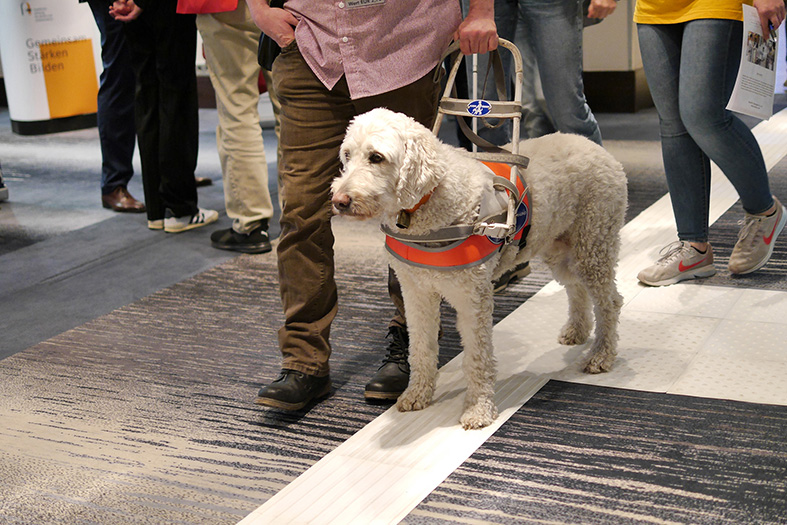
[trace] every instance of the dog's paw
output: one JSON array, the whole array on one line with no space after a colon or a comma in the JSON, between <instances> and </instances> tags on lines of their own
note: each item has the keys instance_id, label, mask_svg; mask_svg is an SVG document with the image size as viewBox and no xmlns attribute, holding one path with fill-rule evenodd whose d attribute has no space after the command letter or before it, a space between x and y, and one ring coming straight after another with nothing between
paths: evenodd
<instances>
[{"instance_id":1,"label":"dog's paw","mask_svg":"<svg viewBox=\"0 0 787 525\"><path fill-rule=\"evenodd\" d=\"M431 399L431 395L426 392L420 392L408 387L399 397L396 403L397 409L401 412L415 411L424 409L429 406Z\"/></svg>"},{"instance_id":2,"label":"dog's paw","mask_svg":"<svg viewBox=\"0 0 787 525\"><path fill-rule=\"evenodd\" d=\"M498 415L497 409L494 403L490 400L483 400L467 408L460 418L460 422L465 430L475 429L479 429L487 426L494 422Z\"/></svg>"},{"instance_id":3,"label":"dog's paw","mask_svg":"<svg viewBox=\"0 0 787 525\"><path fill-rule=\"evenodd\" d=\"M589 331L570 323L563 326L558 337L558 342L563 345L576 345L586 343L589 337Z\"/></svg>"},{"instance_id":4,"label":"dog's paw","mask_svg":"<svg viewBox=\"0 0 787 525\"><path fill-rule=\"evenodd\" d=\"M615 356L604 352L593 354L583 369L585 373L596 374L610 371L612 368L615 360Z\"/></svg>"}]
</instances>

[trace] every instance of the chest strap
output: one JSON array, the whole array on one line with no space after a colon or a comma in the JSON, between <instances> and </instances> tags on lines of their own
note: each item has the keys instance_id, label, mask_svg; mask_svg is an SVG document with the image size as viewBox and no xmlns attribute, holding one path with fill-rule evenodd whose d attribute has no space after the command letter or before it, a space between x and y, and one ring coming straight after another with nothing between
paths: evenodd
<instances>
[{"instance_id":1,"label":"chest strap","mask_svg":"<svg viewBox=\"0 0 787 525\"><path fill-rule=\"evenodd\" d=\"M492 191L483 196L479 209L479 220L474 224L464 224L448 226L434 230L422 235L412 235L393 230L384 225L382 229L386 236L385 244L388 251L396 258L415 266L446 270L473 266L483 263L509 242L517 241L520 246L524 246L526 233L529 229L531 210L529 190L518 171L516 186L503 174L510 172L510 166L500 163L485 163L494 177ZM514 199L516 216L512 233L508 225L508 199Z\"/></svg>"}]
</instances>

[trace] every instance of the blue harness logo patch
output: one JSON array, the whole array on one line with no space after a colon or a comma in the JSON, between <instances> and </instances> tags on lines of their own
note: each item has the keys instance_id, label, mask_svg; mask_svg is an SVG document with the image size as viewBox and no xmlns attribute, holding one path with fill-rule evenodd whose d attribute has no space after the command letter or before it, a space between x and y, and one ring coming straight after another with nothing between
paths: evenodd
<instances>
[{"instance_id":1,"label":"blue harness logo patch","mask_svg":"<svg viewBox=\"0 0 787 525\"><path fill-rule=\"evenodd\" d=\"M484 100L475 100L468 103L467 108L468 113L474 116L482 116L486 115L490 112L492 107L490 103Z\"/></svg>"}]
</instances>

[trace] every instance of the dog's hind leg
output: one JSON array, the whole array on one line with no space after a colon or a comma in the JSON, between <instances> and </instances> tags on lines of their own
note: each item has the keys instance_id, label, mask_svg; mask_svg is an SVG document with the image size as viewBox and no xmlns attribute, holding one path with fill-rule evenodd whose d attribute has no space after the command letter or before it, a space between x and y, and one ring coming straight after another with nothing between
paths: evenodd
<instances>
[{"instance_id":1,"label":"dog's hind leg","mask_svg":"<svg viewBox=\"0 0 787 525\"><path fill-rule=\"evenodd\" d=\"M405 313L408 327L410 376L408 386L398 399L396 405L399 411L410 411L424 409L430 404L434 393L438 364L438 335L440 320L440 310L441 296L433 291L422 289L424 284L413 281L406 284L404 280L400 279L405 306Z\"/></svg>"},{"instance_id":2,"label":"dog's hind leg","mask_svg":"<svg viewBox=\"0 0 787 525\"><path fill-rule=\"evenodd\" d=\"M494 357L492 335L493 331L492 318L494 305L491 284L487 281L480 284L473 289L462 291L462 297L457 297L452 301L457 313L457 326L462 339L464 350L462 366L468 385L464 403L464 408L460 421L464 429L475 429L487 426L495 420L498 414L494 399L494 391L496 376L496 361Z\"/></svg>"},{"instance_id":3,"label":"dog's hind leg","mask_svg":"<svg viewBox=\"0 0 787 525\"><path fill-rule=\"evenodd\" d=\"M567 244L557 241L549 254L543 257L552 272L554 278L566 289L568 300L568 320L561 329L558 338L558 343L566 345L575 345L585 343L589 338L593 323L592 312L592 305L590 297L582 279L578 276L575 269L570 266L571 259Z\"/></svg>"},{"instance_id":4,"label":"dog's hind leg","mask_svg":"<svg viewBox=\"0 0 787 525\"><path fill-rule=\"evenodd\" d=\"M561 330L558 338L559 344L570 345L575 345L585 343L588 339L592 328L591 301L586 288L582 283L576 282L565 283L569 305L569 316L567 321Z\"/></svg>"},{"instance_id":5,"label":"dog's hind leg","mask_svg":"<svg viewBox=\"0 0 787 525\"><path fill-rule=\"evenodd\" d=\"M599 249L598 256L594 261L578 265L579 276L583 281L593 305L593 310L595 318L595 338L591 348L590 357L583 370L587 373L598 373L611 370L617 351L619 315L623 304L623 299L617 289L615 282L615 265L617 257L617 250L610 250L604 257Z\"/></svg>"},{"instance_id":6,"label":"dog's hind leg","mask_svg":"<svg viewBox=\"0 0 787 525\"><path fill-rule=\"evenodd\" d=\"M590 289L594 304L594 312L596 320L595 339L591 349L591 355L584 369L585 373L598 373L611 370L617 353L618 329L619 316L623 301L613 281L609 283L593 285Z\"/></svg>"}]
</instances>

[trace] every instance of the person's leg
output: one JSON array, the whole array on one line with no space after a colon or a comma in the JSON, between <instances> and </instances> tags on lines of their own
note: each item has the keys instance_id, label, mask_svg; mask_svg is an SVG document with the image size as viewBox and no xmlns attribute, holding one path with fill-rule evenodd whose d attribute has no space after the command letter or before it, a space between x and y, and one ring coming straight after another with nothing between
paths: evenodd
<instances>
[{"instance_id":1,"label":"person's leg","mask_svg":"<svg viewBox=\"0 0 787 525\"><path fill-rule=\"evenodd\" d=\"M680 116L688 132L700 148L722 171L734 186L740 197L744 210L752 214L762 213L773 205L766 168L759 145L749 128L733 113L725 108L736 80L740 57L740 44L743 28L741 22L726 20L698 20L686 23L683 36L679 82Z\"/></svg>"},{"instance_id":2,"label":"person's leg","mask_svg":"<svg viewBox=\"0 0 787 525\"><path fill-rule=\"evenodd\" d=\"M134 119L134 91L135 79L131 61L131 56L123 28L123 23L115 20L109 14L106 3L99 0L87 0L101 35L101 51L103 70L101 74L98 98L97 124L102 154L102 170L101 187L102 195L110 194L119 187L126 187L133 174L132 161L136 139Z\"/></svg>"},{"instance_id":3,"label":"person's leg","mask_svg":"<svg viewBox=\"0 0 787 525\"><path fill-rule=\"evenodd\" d=\"M710 184L710 161L689 134L681 118L680 79L682 56L681 50L684 28L683 24L667 25L638 25L638 32L644 67L651 94L659 115L663 162L678 233L679 241L662 248L660 260L638 273L638 279L643 283L654 286L668 285L688 279L707 277L715 274L712 249L708 243L708 215Z\"/></svg>"},{"instance_id":4,"label":"person's leg","mask_svg":"<svg viewBox=\"0 0 787 525\"><path fill-rule=\"evenodd\" d=\"M159 168L161 176L160 194L166 208L170 210L174 217L190 217L198 212L198 199L194 173L196 168L198 148L198 106L194 58L196 54L196 34L195 15L182 15L175 12L176 2L168 0L155 5L155 12L150 14L155 17L156 39L156 71L159 82Z\"/></svg>"},{"instance_id":5,"label":"person's leg","mask_svg":"<svg viewBox=\"0 0 787 525\"><path fill-rule=\"evenodd\" d=\"M539 70L531 44L527 34L527 27L524 21L524 15L518 8L515 43L521 54L523 66L522 99L522 114L521 135L525 138L534 138L555 132L555 128L548 114L541 84Z\"/></svg>"},{"instance_id":6,"label":"person's leg","mask_svg":"<svg viewBox=\"0 0 787 525\"><path fill-rule=\"evenodd\" d=\"M679 239L683 241L705 243L708 239L708 222L710 187L710 161L688 132L682 120L679 99L679 91L684 24L665 25L638 25L638 32L643 63L651 95L659 115L663 162Z\"/></svg>"},{"instance_id":7,"label":"person's leg","mask_svg":"<svg viewBox=\"0 0 787 525\"><path fill-rule=\"evenodd\" d=\"M279 162L280 192L282 202L281 233L277 250L281 296L286 320L279 332L279 342L283 357L283 368L318 377L328 376L331 350L329 339L331 323L337 312L337 291L334 279L333 238L331 223L330 183L339 171L338 151L348 124L355 113L344 80L329 92L307 66L295 42L283 49L273 66L274 89L281 101L280 158Z\"/></svg>"},{"instance_id":8,"label":"person's leg","mask_svg":"<svg viewBox=\"0 0 787 525\"><path fill-rule=\"evenodd\" d=\"M549 113L558 131L582 135L601 145L601 134L596 120L586 101L582 76L582 17L580 1L575 0L520 0L520 8L537 64Z\"/></svg>"},{"instance_id":9,"label":"person's leg","mask_svg":"<svg viewBox=\"0 0 787 525\"><path fill-rule=\"evenodd\" d=\"M143 185L149 225L160 223L155 229L163 229L165 207L159 192L161 180L159 158L159 84L156 68L155 36L150 17L142 16L140 18L126 24L124 28L131 53L136 82L134 102L136 132L142 172Z\"/></svg>"},{"instance_id":10,"label":"person's leg","mask_svg":"<svg viewBox=\"0 0 787 525\"><path fill-rule=\"evenodd\" d=\"M757 270L766 264L773 252L775 241L785 226L785 210L771 194L766 166L758 143L748 127L734 114L725 108L735 83L739 64L739 43L742 38L743 25L740 21L718 20L697 20L686 24L683 41L683 54L680 78L681 116L689 133L712 161L716 163L738 192L745 214L742 227L729 261L729 270L736 274L746 274ZM714 50L709 57L703 50Z\"/></svg>"},{"instance_id":11,"label":"person's leg","mask_svg":"<svg viewBox=\"0 0 787 525\"><path fill-rule=\"evenodd\" d=\"M218 120L217 135L217 146L222 168L226 209L227 215L233 220L232 229L239 234L247 234L272 218L273 207L268 186L268 171L258 112L259 94L258 80L261 69L257 63L257 48L260 32L249 16L245 2L239 2L238 8L232 12L201 15L197 16L197 25L203 40L206 60L216 96Z\"/></svg>"}]
</instances>

